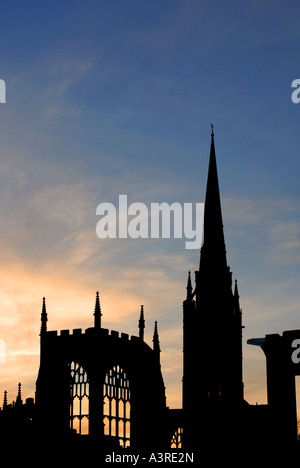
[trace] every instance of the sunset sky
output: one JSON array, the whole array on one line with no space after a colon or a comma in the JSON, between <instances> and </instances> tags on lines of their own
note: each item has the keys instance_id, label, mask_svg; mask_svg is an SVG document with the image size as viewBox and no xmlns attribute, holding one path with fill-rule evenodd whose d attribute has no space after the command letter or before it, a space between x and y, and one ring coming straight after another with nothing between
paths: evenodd
<instances>
[{"instance_id":1,"label":"sunset sky","mask_svg":"<svg viewBox=\"0 0 300 468\"><path fill-rule=\"evenodd\" d=\"M182 349L182 303L185 297L188 271L194 272L199 266L199 250L186 250L184 239L99 239L96 234L98 204L105 202L117 203L119 194L127 194L129 203L175 202L186 203L204 202L210 143L210 123L214 124L215 140L228 262L238 284L245 328L243 342L245 397L250 403L266 403L265 360L261 349L247 345L247 339L300 328L300 131L300 105L292 102L292 81L300 77L300 5L298 1L144 0L88 0L12 1L1 4L0 27L0 78L6 82L6 103L0 103L0 338L6 345L6 361L0 364L0 406L6 389L9 403L16 398L18 382L22 383L22 398L34 397L39 361L39 338L42 297L46 297L49 330L87 328L92 325L96 290L100 293L103 327L137 335L140 306L144 305L146 325L145 339L151 346L154 324L157 319L161 346L161 358L168 405L172 408L181 407Z\"/></svg>"}]
</instances>

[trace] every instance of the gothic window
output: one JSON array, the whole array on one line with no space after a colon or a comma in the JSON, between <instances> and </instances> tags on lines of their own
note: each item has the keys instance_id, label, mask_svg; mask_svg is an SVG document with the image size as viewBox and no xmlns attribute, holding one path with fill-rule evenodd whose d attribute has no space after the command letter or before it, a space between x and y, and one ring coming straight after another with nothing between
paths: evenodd
<instances>
[{"instance_id":1,"label":"gothic window","mask_svg":"<svg viewBox=\"0 0 300 468\"><path fill-rule=\"evenodd\" d=\"M89 405L89 382L87 373L85 369L77 363L73 362L70 365L70 428L75 430L79 435L88 434Z\"/></svg>"},{"instance_id":2,"label":"gothic window","mask_svg":"<svg viewBox=\"0 0 300 468\"><path fill-rule=\"evenodd\" d=\"M103 388L104 402L103 414L104 420L104 434L110 436L117 438L121 447L125 448L130 446L130 390L129 381L125 372L118 366L115 366L106 374Z\"/></svg>"},{"instance_id":3,"label":"gothic window","mask_svg":"<svg viewBox=\"0 0 300 468\"><path fill-rule=\"evenodd\" d=\"M182 448L183 429L182 427L178 427L178 428L173 435L171 441L171 448L173 448L177 449Z\"/></svg>"}]
</instances>

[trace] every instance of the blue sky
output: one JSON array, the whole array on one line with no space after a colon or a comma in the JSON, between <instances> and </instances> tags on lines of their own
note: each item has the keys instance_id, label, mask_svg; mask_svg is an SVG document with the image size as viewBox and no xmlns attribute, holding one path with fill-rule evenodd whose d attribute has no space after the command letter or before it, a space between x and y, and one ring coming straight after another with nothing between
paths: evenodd
<instances>
[{"instance_id":1,"label":"blue sky","mask_svg":"<svg viewBox=\"0 0 300 468\"><path fill-rule=\"evenodd\" d=\"M39 326L42 297L46 296L50 329L87 327L91 324L96 290L100 291L104 326L136 335L140 304L145 305L146 339L151 345L154 321L158 320L162 352L162 364L169 406L178 407L181 401L182 306L188 270L196 271L199 261L199 251L185 250L182 239L98 239L96 235L96 207L101 202L117 202L119 194L128 194L129 202L204 202L210 140L210 122L214 124L216 149L228 259L234 278L238 279L244 323L244 374L246 398L252 402L266 402L264 358L261 351L246 344L248 338L300 327L300 226L299 189L300 105L291 102L292 80L300 78L299 59L300 40L299 19L300 7L297 1L197 1L189 0L155 1L29 1L12 1L1 6L0 31L0 78L6 81L7 102L0 105L0 254L0 330L7 347L6 363L0 365L0 393L7 389L11 399L15 398L18 382L22 381L24 397L33 395L39 356Z\"/></svg>"}]
</instances>

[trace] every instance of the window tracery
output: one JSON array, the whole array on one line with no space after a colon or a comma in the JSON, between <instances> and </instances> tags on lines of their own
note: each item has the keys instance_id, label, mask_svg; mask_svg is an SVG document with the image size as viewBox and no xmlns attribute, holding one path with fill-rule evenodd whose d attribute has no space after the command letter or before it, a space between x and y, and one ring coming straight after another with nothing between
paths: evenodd
<instances>
[{"instance_id":1,"label":"window tracery","mask_svg":"<svg viewBox=\"0 0 300 468\"><path fill-rule=\"evenodd\" d=\"M182 448L183 429L182 427L178 427L178 428L174 433L171 440L171 448L177 449Z\"/></svg>"},{"instance_id":2,"label":"window tracery","mask_svg":"<svg viewBox=\"0 0 300 468\"><path fill-rule=\"evenodd\" d=\"M104 423L104 434L114 437L119 439L120 446L125 448L130 446L130 387L128 378L125 372L118 365L115 366L106 374L103 387L104 405L103 411Z\"/></svg>"},{"instance_id":3,"label":"window tracery","mask_svg":"<svg viewBox=\"0 0 300 468\"><path fill-rule=\"evenodd\" d=\"M79 435L88 434L89 406L89 382L88 375L86 371L80 364L73 361L70 365L70 428L75 430Z\"/></svg>"}]
</instances>

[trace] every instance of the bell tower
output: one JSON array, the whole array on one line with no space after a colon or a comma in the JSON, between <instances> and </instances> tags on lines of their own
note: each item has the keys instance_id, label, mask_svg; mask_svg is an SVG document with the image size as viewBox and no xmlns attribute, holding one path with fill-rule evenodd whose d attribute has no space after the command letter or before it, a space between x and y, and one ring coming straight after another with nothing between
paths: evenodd
<instances>
[{"instance_id":1,"label":"bell tower","mask_svg":"<svg viewBox=\"0 0 300 468\"><path fill-rule=\"evenodd\" d=\"M189 441L210 437L214 438L214 433L220 431L220 419L224 417L224 410L227 417L231 419L233 414L238 412L243 402L242 359L242 320L237 287L237 282L233 292L232 283L232 275L228 265L224 237L222 215L215 149L213 128L212 126L210 153L204 212L203 239L200 254L200 261L199 270L195 272L195 286L193 290L191 278L189 273L187 288L187 297L183 305L183 348L184 352L183 367L183 386L184 438L187 445Z\"/></svg>"}]
</instances>

